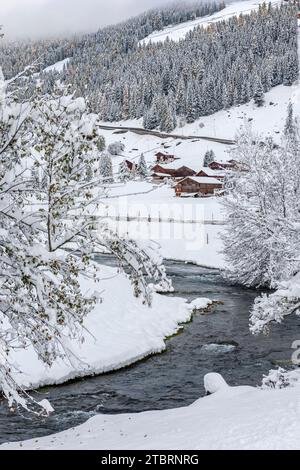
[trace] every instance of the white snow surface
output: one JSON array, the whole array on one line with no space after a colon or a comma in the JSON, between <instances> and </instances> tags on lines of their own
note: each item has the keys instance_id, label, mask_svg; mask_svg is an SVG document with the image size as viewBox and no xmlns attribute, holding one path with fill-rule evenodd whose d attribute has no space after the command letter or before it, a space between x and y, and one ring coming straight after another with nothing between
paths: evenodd
<instances>
[{"instance_id":1,"label":"white snow surface","mask_svg":"<svg viewBox=\"0 0 300 470\"><path fill-rule=\"evenodd\" d=\"M183 408L159 411L153 411L134 414L104 415L97 415L82 425L58 434L19 443L3 444L0 450L11 449L59 449L88 450L113 449L189 450L255 449L259 450L278 449L300 449L300 400L299 387L277 390L262 390L248 386L229 387L219 374L209 374L205 379L205 385L212 395L201 398L191 405Z\"/></svg>"},{"instance_id":2,"label":"white snow surface","mask_svg":"<svg viewBox=\"0 0 300 470\"><path fill-rule=\"evenodd\" d=\"M169 38L170 40L177 41L184 39L188 32L200 26L205 27L217 22L224 21L234 16L236 16L242 13L245 14L258 9L259 5L264 2L261 0L248 0L244 1L240 1L228 4L224 9L211 15L198 18L195 20L189 21L175 25L169 26L160 31L155 31L140 42L146 45L151 42L153 43L162 42ZM270 0L273 5L281 3L281 0Z\"/></svg>"},{"instance_id":3,"label":"white snow surface","mask_svg":"<svg viewBox=\"0 0 300 470\"><path fill-rule=\"evenodd\" d=\"M204 298L196 298L198 299L194 299L189 305L192 309L197 310L205 309L207 306L212 304L212 301L208 299Z\"/></svg>"},{"instance_id":4,"label":"white snow surface","mask_svg":"<svg viewBox=\"0 0 300 470\"><path fill-rule=\"evenodd\" d=\"M66 65L68 64L71 59L70 58L66 58L66 59L60 61L50 66L46 67L43 71L45 73L52 72L56 72L61 73Z\"/></svg>"},{"instance_id":5,"label":"white snow surface","mask_svg":"<svg viewBox=\"0 0 300 470\"><path fill-rule=\"evenodd\" d=\"M16 378L23 387L31 389L47 385L62 383L70 379L102 373L118 369L135 362L151 354L162 352L165 348L165 338L174 334L181 328L180 324L191 320L193 306L186 303L185 299L167 297L154 293L152 308L142 304L142 299L134 298L132 287L127 277L114 268L101 266L101 280L99 284L94 285L89 281L82 279L81 284L84 291L98 290L104 302L97 304L93 311L86 319L84 325L88 331L84 334L85 342L79 345L77 341L69 344L72 350L78 359L73 359L71 364L58 359L51 368L44 365L31 347L14 353L12 358L22 372ZM211 302L207 299L202 301L203 309Z\"/></svg>"}]
</instances>

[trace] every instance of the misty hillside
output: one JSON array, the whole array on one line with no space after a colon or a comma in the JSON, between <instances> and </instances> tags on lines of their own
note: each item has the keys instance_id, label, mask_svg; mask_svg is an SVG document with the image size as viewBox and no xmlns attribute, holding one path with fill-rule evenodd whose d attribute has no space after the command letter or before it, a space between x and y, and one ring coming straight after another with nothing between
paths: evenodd
<instances>
[{"instance_id":1,"label":"misty hillside","mask_svg":"<svg viewBox=\"0 0 300 470\"><path fill-rule=\"evenodd\" d=\"M79 57L82 50L92 49L95 54L114 53L125 53L138 48L139 41L145 38L150 34L169 25L174 25L208 15L221 10L225 7L225 3L221 0L210 2L204 2L200 0L189 0L182 2L171 2L167 7L156 8L118 24L103 28L94 33L75 37L70 39L40 40L27 42L5 43L0 46L0 58L6 78L14 77L24 67L39 59L37 70L41 71L48 66L68 57Z\"/></svg>"},{"instance_id":2,"label":"misty hillside","mask_svg":"<svg viewBox=\"0 0 300 470\"><path fill-rule=\"evenodd\" d=\"M161 9L152 10L115 26L106 27L96 33L66 41L42 41L21 46L5 45L0 51L5 77L14 76L23 67L39 58L39 69L43 70L50 65L66 59L59 72L55 67L41 74L44 79L44 90L49 93L58 78L71 85L78 95L87 98L90 110L98 114L103 121L116 121L143 118L144 128L171 132L178 124L191 123L201 117L232 106L249 102L253 97L259 105L263 93L280 84L291 85L298 75L297 40L297 21L294 8L291 4L274 5L261 4L257 10L242 16L233 16L228 19L211 24L207 27L199 26L188 32L185 38L179 41L168 40L156 43L140 41L155 31L163 30L164 26L178 24L209 15L224 8L224 3L204 3L195 1L181 4L177 3Z\"/></svg>"}]
</instances>

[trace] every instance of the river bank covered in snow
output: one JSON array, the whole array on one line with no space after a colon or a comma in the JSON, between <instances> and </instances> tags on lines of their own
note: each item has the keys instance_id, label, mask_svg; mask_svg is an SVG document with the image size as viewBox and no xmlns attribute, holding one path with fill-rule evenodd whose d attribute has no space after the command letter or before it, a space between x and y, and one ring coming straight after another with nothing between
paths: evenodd
<instances>
[{"instance_id":1,"label":"river bank covered in snow","mask_svg":"<svg viewBox=\"0 0 300 470\"><path fill-rule=\"evenodd\" d=\"M1 450L10 449L60 450L69 449L75 450L132 449L215 450L228 449L239 450L254 449L258 450L299 449L300 423L299 386L280 390L262 390L247 386L229 387L219 374L211 374L205 377L206 389L213 394L198 400L189 406L176 409L153 411L135 414L97 415L82 425L59 434L20 443L7 444L0 447Z\"/></svg>"},{"instance_id":2,"label":"river bank covered in snow","mask_svg":"<svg viewBox=\"0 0 300 470\"><path fill-rule=\"evenodd\" d=\"M154 293L152 307L143 304L142 298L134 298L133 289L128 278L116 268L100 265L100 284L95 284L82 278L81 283L83 291L94 290L98 291L103 301L97 304L91 314L84 321L84 341L81 345L76 341L70 342L69 347L72 352L72 361L57 359L51 369L41 362L31 346L24 350L15 352L11 358L18 366L22 372L15 378L21 386L27 389L34 389L48 385L60 384L75 378L100 374L125 367L150 355L161 352L166 348L165 339L177 333L182 324L190 320L196 305L192 303L188 304L183 298L173 298ZM197 308L205 308L212 302L208 299L198 299Z\"/></svg>"}]
</instances>

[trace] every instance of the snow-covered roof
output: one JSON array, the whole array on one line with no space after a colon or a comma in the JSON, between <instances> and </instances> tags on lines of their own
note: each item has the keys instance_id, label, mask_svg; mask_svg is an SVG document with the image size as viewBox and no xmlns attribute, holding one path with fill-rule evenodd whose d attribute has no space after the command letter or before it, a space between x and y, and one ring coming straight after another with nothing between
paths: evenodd
<instances>
[{"instance_id":1,"label":"snow-covered roof","mask_svg":"<svg viewBox=\"0 0 300 470\"><path fill-rule=\"evenodd\" d=\"M174 168L174 164L164 164L161 162L162 163L158 163L154 166L160 166L164 169L169 170L174 170L174 171L180 168L178 167L179 166L175 167Z\"/></svg>"},{"instance_id":2,"label":"snow-covered roof","mask_svg":"<svg viewBox=\"0 0 300 470\"><path fill-rule=\"evenodd\" d=\"M180 181L180 183L186 180L186 179L190 179L200 184L213 184L211 185L219 184L217 185L223 184L218 179L211 177L203 177L187 176Z\"/></svg>"},{"instance_id":3,"label":"snow-covered roof","mask_svg":"<svg viewBox=\"0 0 300 470\"><path fill-rule=\"evenodd\" d=\"M225 176L225 171L221 170L215 170L208 167L201 167L198 173L202 172L201 171L205 172L208 176Z\"/></svg>"}]
</instances>

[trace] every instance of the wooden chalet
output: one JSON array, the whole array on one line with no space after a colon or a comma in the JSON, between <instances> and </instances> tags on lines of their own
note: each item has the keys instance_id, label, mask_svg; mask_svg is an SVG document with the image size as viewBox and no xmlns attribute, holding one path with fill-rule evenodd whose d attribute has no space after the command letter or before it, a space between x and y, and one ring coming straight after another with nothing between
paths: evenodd
<instances>
[{"instance_id":1,"label":"wooden chalet","mask_svg":"<svg viewBox=\"0 0 300 470\"><path fill-rule=\"evenodd\" d=\"M235 160L230 160L227 162L217 162L215 161L210 164L209 163L209 168L213 170L231 170L236 168L238 164L239 163Z\"/></svg>"},{"instance_id":2,"label":"wooden chalet","mask_svg":"<svg viewBox=\"0 0 300 470\"><path fill-rule=\"evenodd\" d=\"M166 175L173 176L175 175L176 169L172 169L170 168L164 167L158 164L156 164L152 169L153 172L156 173L161 173Z\"/></svg>"},{"instance_id":3,"label":"wooden chalet","mask_svg":"<svg viewBox=\"0 0 300 470\"><path fill-rule=\"evenodd\" d=\"M173 155L161 152L160 150L159 152L155 154L156 159L157 163L166 163L164 164L170 163L176 160L176 159L175 155Z\"/></svg>"},{"instance_id":4,"label":"wooden chalet","mask_svg":"<svg viewBox=\"0 0 300 470\"><path fill-rule=\"evenodd\" d=\"M186 166L183 166L175 170L175 177L178 178L184 178L189 176L193 176L196 175L196 171L195 171L190 168Z\"/></svg>"},{"instance_id":5,"label":"wooden chalet","mask_svg":"<svg viewBox=\"0 0 300 470\"><path fill-rule=\"evenodd\" d=\"M178 198L184 194L192 194L201 196L205 196L214 195L217 190L223 189L223 183L219 180L215 178L211 177L205 177L189 176L178 182L175 187L175 193Z\"/></svg>"},{"instance_id":6,"label":"wooden chalet","mask_svg":"<svg viewBox=\"0 0 300 470\"><path fill-rule=\"evenodd\" d=\"M164 167L160 165L156 164L152 169L152 177L155 179L161 179L170 178L175 179L180 178L180 179L184 178L188 176L192 176L196 175L196 171L195 171L188 167L184 166L181 167L177 169Z\"/></svg>"}]
</instances>

